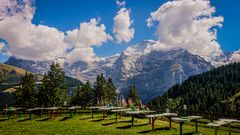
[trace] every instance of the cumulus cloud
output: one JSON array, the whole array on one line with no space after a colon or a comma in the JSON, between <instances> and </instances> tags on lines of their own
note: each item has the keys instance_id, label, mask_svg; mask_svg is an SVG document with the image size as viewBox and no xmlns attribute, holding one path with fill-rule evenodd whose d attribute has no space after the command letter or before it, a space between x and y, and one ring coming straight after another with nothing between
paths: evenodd
<instances>
[{"instance_id":1,"label":"cumulus cloud","mask_svg":"<svg viewBox=\"0 0 240 135\"><path fill-rule=\"evenodd\" d=\"M209 55L214 56L219 56L222 52L220 46L217 42L217 27L222 27L223 18L222 16L214 17L213 15L215 12L215 8L210 5L210 1L206 0L179 0L175 1L171 1L167 2L161 6L157 11L151 13L151 16L146 20L149 27L153 25L154 21L158 22L156 33L159 38L160 42L168 46L175 47L180 47L185 49L189 51L194 54L199 55L204 57Z\"/></svg>"},{"instance_id":2,"label":"cumulus cloud","mask_svg":"<svg viewBox=\"0 0 240 135\"><path fill-rule=\"evenodd\" d=\"M240 50L236 51L230 55L230 59L229 57L230 62L240 62Z\"/></svg>"},{"instance_id":3,"label":"cumulus cloud","mask_svg":"<svg viewBox=\"0 0 240 135\"><path fill-rule=\"evenodd\" d=\"M64 33L59 31L55 28L42 25L36 25L32 24L32 18L34 14L34 8L33 8L30 0L14 1L5 2L5 9L9 10L1 10L1 16L2 20L0 20L0 38L4 39L8 44L8 52L14 55L19 58L30 60L44 61L47 60L54 60L58 56L62 56L65 50L66 46L64 42Z\"/></svg>"},{"instance_id":4,"label":"cumulus cloud","mask_svg":"<svg viewBox=\"0 0 240 135\"><path fill-rule=\"evenodd\" d=\"M66 31L67 35L65 39L65 41L69 44L74 48L71 52L66 55L67 61L69 64L79 61L83 61L87 62L92 61L97 57L95 55L92 47L95 46L100 46L105 42L112 39L112 37L104 31L106 29L104 24L99 24L99 20L95 19L91 19L90 22L82 22L80 25L79 29L75 29L71 31Z\"/></svg>"},{"instance_id":5,"label":"cumulus cloud","mask_svg":"<svg viewBox=\"0 0 240 135\"><path fill-rule=\"evenodd\" d=\"M61 57L61 60L66 58L68 63L72 64L73 63L79 61L89 62L97 59L97 58L94 52L93 46L101 46L103 42L107 42L113 38L105 32L106 26L99 23L99 20L95 19L91 19L90 22L86 22L80 23L80 28L64 33L55 28L44 25L36 25L31 22L35 13L35 8L34 8L31 0L2 0L0 6L0 39L7 41L7 52L17 57L22 59L38 61L57 60ZM72 51L69 52L65 51L72 47ZM4 45L1 45L1 51Z\"/></svg>"},{"instance_id":6,"label":"cumulus cloud","mask_svg":"<svg viewBox=\"0 0 240 135\"><path fill-rule=\"evenodd\" d=\"M35 12L35 8L31 5L33 4L32 0L1 0L0 7L0 20L2 20L7 17L12 16L17 16L15 15L21 16L26 19L29 20L31 20L32 19Z\"/></svg>"},{"instance_id":7,"label":"cumulus cloud","mask_svg":"<svg viewBox=\"0 0 240 135\"><path fill-rule=\"evenodd\" d=\"M118 6L125 6L126 2L124 1L121 2L117 0L116 3Z\"/></svg>"},{"instance_id":8,"label":"cumulus cloud","mask_svg":"<svg viewBox=\"0 0 240 135\"><path fill-rule=\"evenodd\" d=\"M133 22L130 17L130 9L126 9L124 6L125 6L125 1L121 2L117 1L116 4L121 7L119 11L118 10L117 14L114 18L113 34L114 34L116 39L118 43L125 42L129 42L134 36L134 28L131 28L131 25Z\"/></svg>"}]
</instances>

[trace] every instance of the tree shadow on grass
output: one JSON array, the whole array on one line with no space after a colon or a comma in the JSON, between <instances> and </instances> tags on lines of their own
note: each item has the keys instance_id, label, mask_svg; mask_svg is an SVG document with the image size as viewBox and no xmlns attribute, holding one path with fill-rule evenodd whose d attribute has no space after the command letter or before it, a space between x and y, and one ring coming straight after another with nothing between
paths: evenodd
<instances>
[{"instance_id":1,"label":"tree shadow on grass","mask_svg":"<svg viewBox=\"0 0 240 135\"><path fill-rule=\"evenodd\" d=\"M118 122L111 122L109 123L105 123L101 125L106 126L113 124L116 124Z\"/></svg>"},{"instance_id":2,"label":"tree shadow on grass","mask_svg":"<svg viewBox=\"0 0 240 135\"><path fill-rule=\"evenodd\" d=\"M125 125L127 126L115 127L118 129L128 129L132 127L131 125Z\"/></svg>"},{"instance_id":3,"label":"tree shadow on grass","mask_svg":"<svg viewBox=\"0 0 240 135\"><path fill-rule=\"evenodd\" d=\"M46 121L52 118L43 118L45 119L37 120L37 121L41 122Z\"/></svg>"},{"instance_id":4,"label":"tree shadow on grass","mask_svg":"<svg viewBox=\"0 0 240 135\"><path fill-rule=\"evenodd\" d=\"M64 117L58 121L64 121L71 118L72 117L67 116L65 117Z\"/></svg>"},{"instance_id":5,"label":"tree shadow on grass","mask_svg":"<svg viewBox=\"0 0 240 135\"><path fill-rule=\"evenodd\" d=\"M89 117L85 118L80 118L80 120L85 120L92 119L92 117Z\"/></svg>"},{"instance_id":6,"label":"tree shadow on grass","mask_svg":"<svg viewBox=\"0 0 240 135\"><path fill-rule=\"evenodd\" d=\"M97 116L99 117L92 117L80 118L80 120L84 120L97 118L102 118L102 116Z\"/></svg>"},{"instance_id":7,"label":"tree shadow on grass","mask_svg":"<svg viewBox=\"0 0 240 135\"><path fill-rule=\"evenodd\" d=\"M164 130L171 130L169 128L165 127L161 128L155 128L155 130L145 130L137 133L144 134L157 131Z\"/></svg>"},{"instance_id":8,"label":"tree shadow on grass","mask_svg":"<svg viewBox=\"0 0 240 135\"><path fill-rule=\"evenodd\" d=\"M130 120L122 120L124 121L120 121L120 123L128 123L132 121Z\"/></svg>"},{"instance_id":9,"label":"tree shadow on grass","mask_svg":"<svg viewBox=\"0 0 240 135\"><path fill-rule=\"evenodd\" d=\"M6 118L4 119L0 119L0 122L3 121L9 120Z\"/></svg>"},{"instance_id":10,"label":"tree shadow on grass","mask_svg":"<svg viewBox=\"0 0 240 135\"><path fill-rule=\"evenodd\" d=\"M195 132L189 132L187 133L183 133L183 135L201 135Z\"/></svg>"},{"instance_id":11,"label":"tree shadow on grass","mask_svg":"<svg viewBox=\"0 0 240 135\"><path fill-rule=\"evenodd\" d=\"M29 120L29 118L24 118L26 119L21 119L16 122L23 122Z\"/></svg>"},{"instance_id":12,"label":"tree shadow on grass","mask_svg":"<svg viewBox=\"0 0 240 135\"><path fill-rule=\"evenodd\" d=\"M100 119L96 120L91 120L91 122L98 122L103 121L103 119Z\"/></svg>"}]
</instances>

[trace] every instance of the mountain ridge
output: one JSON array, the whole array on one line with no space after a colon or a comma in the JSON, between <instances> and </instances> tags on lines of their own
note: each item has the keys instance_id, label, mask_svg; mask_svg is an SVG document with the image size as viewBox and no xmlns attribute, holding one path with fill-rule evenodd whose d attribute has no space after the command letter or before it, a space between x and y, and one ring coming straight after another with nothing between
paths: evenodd
<instances>
[{"instance_id":1,"label":"mountain ridge","mask_svg":"<svg viewBox=\"0 0 240 135\"><path fill-rule=\"evenodd\" d=\"M204 72L214 68L211 62L207 61L203 58L197 55L192 54L186 50L179 48L167 48L162 46L156 42L151 40L147 40L135 45L130 46L125 49L122 53L113 56L101 58L100 59L90 63L82 62L78 62L71 65L67 64L63 64L64 70L68 76L81 80L85 82L88 80L92 83L95 81L97 75L103 73L107 77L111 77L119 90L126 95L128 87L132 84L136 84L142 99L145 102L149 101L152 98L157 94L162 94L169 88L176 83L180 83L186 79L190 76ZM6 63L16 66L19 66L30 71L33 71L38 73L42 73L46 71L51 63L51 61L45 62L38 62L19 60L16 58L10 58ZM221 61L223 58L220 59L217 61ZM229 57L231 54L229 52Z\"/></svg>"}]
</instances>

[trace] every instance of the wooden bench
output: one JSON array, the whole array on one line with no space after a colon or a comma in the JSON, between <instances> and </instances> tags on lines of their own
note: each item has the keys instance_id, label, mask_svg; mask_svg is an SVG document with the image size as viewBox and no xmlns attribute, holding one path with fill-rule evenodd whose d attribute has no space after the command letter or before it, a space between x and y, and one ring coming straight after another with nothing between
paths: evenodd
<instances>
[{"instance_id":1,"label":"wooden bench","mask_svg":"<svg viewBox=\"0 0 240 135\"><path fill-rule=\"evenodd\" d=\"M163 117L165 116L162 114L153 114L151 115L146 115L146 118L149 118L149 124L152 124L152 130L156 129L155 128L155 121L158 119L156 118ZM151 119L152 119L152 120L151 121Z\"/></svg>"},{"instance_id":2,"label":"wooden bench","mask_svg":"<svg viewBox=\"0 0 240 135\"><path fill-rule=\"evenodd\" d=\"M202 116L187 116L185 117L173 117L172 120L177 121L180 123L180 135L182 135L182 127L185 122L195 121L196 133L198 132L198 119L202 118Z\"/></svg>"},{"instance_id":3,"label":"wooden bench","mask_svg":"<svg viewBox=\"0 0 240 135\"><path fill-rule=\"evenodd\" d=\"M214 127L215 129L215 135L219 134L218 133L218 130L220 126L221 126L229 124L228 122L223 122L225 121L217 120L219 121L215 121L207 124L206 126L210 127Z\"/></svg>"}]
</instances>

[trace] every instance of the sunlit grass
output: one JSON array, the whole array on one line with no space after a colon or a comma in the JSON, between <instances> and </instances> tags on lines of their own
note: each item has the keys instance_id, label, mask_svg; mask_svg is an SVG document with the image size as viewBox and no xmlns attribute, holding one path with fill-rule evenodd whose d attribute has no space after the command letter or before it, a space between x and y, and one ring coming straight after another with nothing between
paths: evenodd
<instances>
[{"instance_id":1,"label":"sunlit grass","mask_svg":"<svg viewBox=\"0 0 240 135\"><path fill-rule=\"evenodd\" d=\"M148 124L148 119L143 119L137 118L136 122L134 127L131 127L131 117L125 117L123 116L120 118L118 123L115 123L115 115L110 116L102 120L102 114L98 114L92 119L90 114L80 114L75 117L69 119L69 115L62 115L54 119L46 119L47 117L38 118L34 117L33 120L19 120L19 118L16 118L8 120L0 119L0 135L38 135L42 134L57 135L64 135L68 134L73 135L85 135L103 134L107 135L118 134L118 135L122 134L126 135L143 134L153 134L168 135L179 134L179 123L172 123L173 129L170 130L164 127L168 127L169 125L168 121L157 120L155 125L156 131L151 131L151 124ZM183 133L188 134L193 134L195 130L194 123L188 123L183 126ZM200 124L199 132L204 135L214 135L214 129L204 127L204 124ZM221 127L219 131L219 135L228 135L228 131L227 127ZM231 133L232 135L236 135L240 134L240 129L233 129L238 132ZM27 115L24 116L27 118Z\"/></svg>"}]
</instances>

